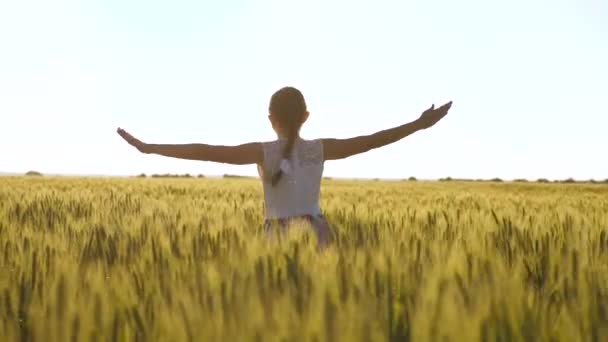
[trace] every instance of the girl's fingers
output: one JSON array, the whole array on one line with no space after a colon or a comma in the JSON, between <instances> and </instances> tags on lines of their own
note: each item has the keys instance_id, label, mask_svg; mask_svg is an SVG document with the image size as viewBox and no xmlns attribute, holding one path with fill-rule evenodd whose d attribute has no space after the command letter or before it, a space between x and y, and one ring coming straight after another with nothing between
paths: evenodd
<instances>
[{"instance_id":1,"label":"girl's fingers","mask_svg":"<svg viewBox=\"0 0 608 342\"><path fill-rule=\"evenodd\" d=\"M117 131L120 136L130 144L134 146L140 145L141 144L139 140L135 138L130 134L122 129L119 128L118 131Z\"/></svg>"},{"instance_id":2,"label":"girl's fingers","mask_svg":"<svg viewBox=\"0 0 608 342\"><path fill-rule=\"evenodd\" d=\"M121 137L126 138L124 137L131 135L124 130L124 129L119 128L117 131L117 132Z\"/></svg>"},{"instance_id":3,"label":"girl's fingers","mask_svg":"<svg viewBox=\"0 0 608 342\"><path fill-rule=\"evenodd\" d=\"M125 139L125 140L130 141L134 139L134 137L130 134L123 130L118 133Z\"/></svg>"}]
</instances>

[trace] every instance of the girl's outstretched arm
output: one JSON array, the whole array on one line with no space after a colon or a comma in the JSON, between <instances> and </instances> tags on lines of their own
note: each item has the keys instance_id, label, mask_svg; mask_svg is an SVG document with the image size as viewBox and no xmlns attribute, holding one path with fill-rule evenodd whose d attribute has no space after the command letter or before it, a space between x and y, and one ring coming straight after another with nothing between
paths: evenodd
<instances>
[{"instance_id":1,"label":"girl's outstretched arm","mask_svg":"<svg viewBox=\"0 0 608 342\"><path fill-rule=\"evenodd\" d=\"M181 144L177 145L165 144L148 144L141 141L119 127L117 133L130 144L138 149L141 153L156 154L168 157L183 159L207 161L240 165L261 163L263 159L263 150L260 143L251 143L234 146L224 146L200 144Z\"/></svg>"},{"instance_id":2,"label":"girl's outstretched arm","mask_svg":"<svg viewBox=\"0 0 608 342\"><path fill-rule=\"evenodd\" d=\"M396 142L418 131L431 127L444 117L446 116L453 102L449 102L435 110L434 105L428 109L416 120L397 127L377 132L370 135L360 136L347 139L323 139L324 151L325 160L333 160L346 158L358 154Z\"/></svg>"}]
</instances>

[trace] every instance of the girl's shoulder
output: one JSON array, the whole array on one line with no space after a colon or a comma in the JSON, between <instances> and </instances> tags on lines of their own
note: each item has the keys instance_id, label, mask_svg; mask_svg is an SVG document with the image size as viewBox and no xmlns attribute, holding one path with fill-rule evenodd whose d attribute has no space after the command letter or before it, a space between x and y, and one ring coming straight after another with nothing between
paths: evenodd
<instances>
[{"instance_id":1,"label":"girl's shoulder","mask_svg":"<svg viewBox=\"0 0 608 342\"><path fill-rule=\"evenodd\" d=\"M315 159L322 158L323 148L323 139L306 139L300 138L295 142L294 149L294 153L300 155L314 156ZM280 154L285 143L286 143L286 139L278 139L271 141L263 142L262 144L266 155L273 154Z\"/></svg>"},{"instance_id":2,"label":"girl's shoulder","mask_svg":"<svg viewBox=\"0 0 608 342\"><path fill-rule=\"evenodd\" d=\"M296 144L299 145L311 146L312 145L322 145L324 140L320 138L316 139L306 139L300 138L296 140ZM284 144L288 140L284 139L277 139L275 140L262 142L261 144L265 146L280 146Z\"/></svg>"}]
</instances>

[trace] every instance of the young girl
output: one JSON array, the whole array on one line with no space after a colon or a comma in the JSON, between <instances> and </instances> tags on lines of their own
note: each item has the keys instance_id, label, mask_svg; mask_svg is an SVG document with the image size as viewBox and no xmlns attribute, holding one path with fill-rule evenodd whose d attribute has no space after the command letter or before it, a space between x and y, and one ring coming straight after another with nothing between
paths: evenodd
<instances>
[{"instance_id":1,"label":"young girl","mask_svg":"<svg viewBox=\"0 0 608 342\"><path fill-rule=\"evenodd\" d=\"M294 221L307 222L316 234L319 245L324 245L329 242L330 235L329 226L322 215L319 205L320 186L325 161L342 159L393 143L417 131L431 127L446 115L451 106L450 102L438 108L430 107L416 120L406 124L369 135L345 139L327 139L305 140L299 136L300 129L309 116L304 98L300 91L292 87L285 87L273 94L270 100L269 111L269 120L278 137L276 141L260 143L249 143L236 146L219 146L200 144L169 145L165 144L147 144L135 138L121 128L117 129L118 134L142 153L152 153L175 158L242 165L247 164L257 164L263 187L265 207L265 231L269 233L274 226L284 230Z\"/></svg>"}]
</instances>

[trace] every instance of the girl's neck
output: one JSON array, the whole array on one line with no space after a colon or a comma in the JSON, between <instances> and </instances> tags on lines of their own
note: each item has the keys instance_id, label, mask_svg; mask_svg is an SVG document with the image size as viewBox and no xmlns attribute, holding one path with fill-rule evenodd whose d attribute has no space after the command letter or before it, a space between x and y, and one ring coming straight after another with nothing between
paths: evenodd
<instances>
[{"instance_id":1,"label":"girl's neck","mask_svg":"<svg viewBox=\"0 0 608 342\"><path fill-rule=\"evenodd\" d=\"M288 139L287 135L278 134L278 136L277 134L278 140L288 140ZM295 135L295 140L296 140L300 139L300 135L298 134Z\"/></svg>"}]
</instances>

